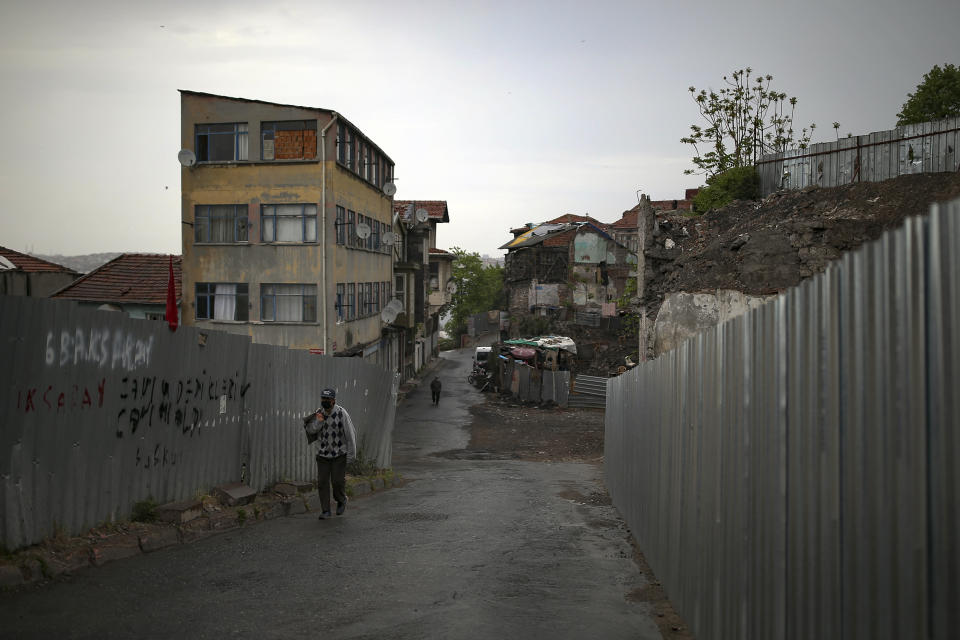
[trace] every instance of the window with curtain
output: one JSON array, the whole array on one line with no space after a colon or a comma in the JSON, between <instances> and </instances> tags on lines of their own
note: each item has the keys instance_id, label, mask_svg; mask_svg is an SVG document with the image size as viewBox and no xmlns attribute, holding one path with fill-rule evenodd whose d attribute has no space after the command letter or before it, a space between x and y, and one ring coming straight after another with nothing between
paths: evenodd
<instances>
[{"instance_id":1,"label":"window with curtain","mask_svg":"<svg viewBox=\"0 0 960 640\"><path fill-rule=\"evenodd\" d=\"M315 284L262 284L261 289L261 320L267 322L316 322L317 316L317 288Z\"/></svg>"},{"instance_id":2,"label":"window with curtain","mask_svg":"<svg viewBox=\"0 0 960 640\"><path fill-rule=\"evenodd\" d=\"M196 135L196 154L198 162L221 162L244 161L248 160L248 150L249 142L248 138L249 128L248 123L226 123L222 124L198 124L195 129Z\"/></svg>"},{"instance_id":3,"label":"window with curtain","mask_svg":"<svg viewBox=\"0 0 960 640\"><path fill-rule=\"evenodd\" d=\"M276 205L261 205L261 241L266 242L284 242L315 243L317 239L317 204L281 204Z\"/></svg>"},{"instance_id":4,"label":"window with curtain","mask_svg":"<svg viewBox=\"0 0 960 640\"><path fill-rule=\"evenodd\" d=\"M195 206L194 227L194 241L198 243L244 243L248 241L248 228L247 205L199 205Z\"/></svg>"},{"instance_id":5,"label":"window with curtain","mask_svg":"<svg viewBox=\"0 0 960 640\"><path fill-rule=\"evenodd\" d=\"M196 319L236 321L247 321L249 305L248 294L248 285L244 283L196 283L195 314Z\"/></svg>"}]
</instances>

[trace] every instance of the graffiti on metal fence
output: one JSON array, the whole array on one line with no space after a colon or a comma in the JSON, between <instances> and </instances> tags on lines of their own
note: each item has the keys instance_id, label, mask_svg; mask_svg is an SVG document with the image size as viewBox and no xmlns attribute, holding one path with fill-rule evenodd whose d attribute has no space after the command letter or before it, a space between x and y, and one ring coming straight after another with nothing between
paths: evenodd
<instances>
[{"instance_id":1,"label":"graffiti on metal fence","mask_svg":"<svg viewBox=\"0 0 960 640\"><path fill-rule=\"evenodd\" d=\"M79 327L74 330L61 330L57 340L57 332L52 330L47 333L44 358L47 365L63 367L68 365L91 364L116 369L118 365L123 369L129 371L150 365L154 340L152 334L145 338L138 337L129 332L125 333L120 329L116 329L112 334L110 329L84 329Z\"/></svg>"},{"instance_id":2,"label":"graffiti on metal fence","mask_svg":"<svg viewBox=\"0 0 960 640\"><path fill-rule=\"evenodd\" d=\"M156 443L151 451L150 447L144 448L138 446L136 450L136 467L147 470L152 468L174 466L178 464L183 458L183 451L173 451L167 446L160 443Z\"/></svg>"},{"instance_id":3,"label":"graffiti on metal fence","mask_svg":"<svg viewBox=\"0 0 960 640\"><path fill-rule=\"evenodd\" d=\"M17 410L24 413L48 411L60 413L85 409L102 408L106 384L106 378L102 378L94 385L85 385L71 384L61 387L50 384L45 387L37 386L17 389Z\"/></svg>"},{"instance_id":4,"label":"graffiti on metal fence","mask_svg":"<svg viewBox=\"0 0 960 640\"><path fill-rule=\"evenodd\" d=\"M123 438L126 430L133 436L140 426L153 427L155 422L168 426L172 423L184 434L197 435L209 403L217 403L218 411L225 412L225 402L242 399L250 388L250 383L239 383L239 372L228 378L211 378L204 369L200 375L170 380L156 376L130 376L122 378L119 396L121 407L116 418L116 438Z\"/></svg>"}]
</instances>

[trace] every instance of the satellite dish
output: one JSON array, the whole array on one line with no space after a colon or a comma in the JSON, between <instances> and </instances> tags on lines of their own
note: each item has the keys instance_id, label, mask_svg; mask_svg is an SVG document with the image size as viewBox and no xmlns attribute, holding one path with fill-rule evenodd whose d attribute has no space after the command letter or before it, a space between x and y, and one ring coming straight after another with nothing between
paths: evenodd
<instances>
[{"instance_id":1,"label":"satellite dish","mask_svg":"<svg viewBox=\"0 0 960 640\"><path fill-rule=\"evenodd\" d=\"M368 224L364 223L359 223L356 227L356 236L362 239L367 239L371 234L371 228Z\"/></svg>"},{"instance_id":2,"label":"satellite dish","mask_svg":"<svg viewBox=\"0 0 960 640\"><path fill-rule=\"evenodd\" d=\"M455 282L451 281L447 283L446 287L446 291L451 295L455 294L457 290L457 286Z\"/></svg>"},{"instance_id":3,"label":"satellite dish","mask_svg":"<svg viewBox=\"0 0 960 640\"><path fill-rule=\"evenodd\" d=\"M383 234L382 239L383 244L387 246L391 246L395 244L396 240L396 235L392 232L387 232Z\"/></svg>"},{"instance_id":4,"label":"satellite dish","mask_svg":"<svg viewBox=\"0 0 960 640\"><path fill-rule=\"evenodd\" d=\"M427 210L422 208L416 209L415 215L417 222L422 223L426 222L429 218L429 214Z\"/></svg>"},{"instance_id":5,"label":"satellite dish","mask_svg":"<svg viewBox=\"0 0 960 640\"><path fill-rule=\"evenodd\" d=\"M384 323L388 324L392 324L396 319L398 313L396 310L388 308L383 309L380 314L382 319Z\"/></svg>"},{"instance_id":6,"label":"satellite dish","mask_svg":"<svg viewBox=\"0 0 960 640\"><path fill-rule=\"evenodd\" d=\"M178 154L178 160L181 165L185 167L193 167L196 163L196 157L193 151L188 149L181 149Z\"/></svg>"},{"instance_id":7,"label":"satellite dish","mask_svg":"<svg viewBox=\"0 0 960 640\"><path fill-rule=\"evenodd\" d=\"M384 184L383 189L384 194L388 196L388 197L392 197L396 193L397 189L395 183L391 181Z\"/></svg>"},{"instance_id":8,"label":"satellite dish","mask_svg":"<svg viewBox=\"0 0 960 640\"><path fill-rule=\"evenodd\" d=\"M394 299L384 307L381 313L381 317L385 323L389 324L395 321L396 317L403 311L403 305L399 300Z\"/></svg>"}]
</instances>

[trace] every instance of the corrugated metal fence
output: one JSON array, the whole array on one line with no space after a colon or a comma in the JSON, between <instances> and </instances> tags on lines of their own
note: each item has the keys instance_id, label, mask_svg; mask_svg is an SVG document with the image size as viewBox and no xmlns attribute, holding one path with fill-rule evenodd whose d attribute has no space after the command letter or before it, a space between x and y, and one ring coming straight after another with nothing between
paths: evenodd
<instances>
[{"instance_id":1,"label":"corrugated metal fence","mask_svg":"<svg viewBox=\"0 0 960 640\"><path fill-rule=\"evenodd\" d=\"M806 149L799 149L763 156L757 164L763 197L781 189L798 189L812 185L823 187L838 186L855 182L877 182L907 174L957 171L960 167L960 155L957 148L960 143L960 117L906 126L891 130L843 139L833 142L815 144Z\"/></svg>"},{"instance_id":2,"label":"corrugated metal fence","mask_svg":"<svg viewBox=\"0 0 960 640\"><path fill-rule=\"evenodd\" d=\"M493 359L491 366L500 367L499 379L503 381L503 392L508 392L521 401L535 403L552 402L563 408L568 407L570 380L570 372L534 369L529 366L516 364L515 360Z\"/></svg>"},{"instance_id":3,"label":"corrugated metal fence","mask_svg":"<svg viewBox=\"0 0 960 640\"><path fill-rule=\"evenodd\" d=\"M696 336L675 350L609 381L606 420L606 476L611 495L669 596L699 638L875 639L956 637L960 617L960 335L960 201L954 201L847 256L824 273L752 312Z\"/></svg>"},{"instance_id":4,"label":"corrugated metal fence","mask_svg":"<svg viewBox=\"0 0 960 640\"><path fill-rule=\"evenodd\" d=\"M273 346L251 344L248 337L182 327L173 334L161 323L131 319L121 314L90 311L64 301L0 296L0 398L0 543L10 549L37 542L60 528L74 534L103 521L128 518L133 503L150 497L159 502L187 499L220 483L243 481L258 489L280 479L313 480L316 471L303 434L301 417L319 405L319 392L325 385L338 388L338 400L352 414L365 455L384 467L390 464L396 388L392 374L358 359L324 357Z\"/></svg>"}]
</instances>

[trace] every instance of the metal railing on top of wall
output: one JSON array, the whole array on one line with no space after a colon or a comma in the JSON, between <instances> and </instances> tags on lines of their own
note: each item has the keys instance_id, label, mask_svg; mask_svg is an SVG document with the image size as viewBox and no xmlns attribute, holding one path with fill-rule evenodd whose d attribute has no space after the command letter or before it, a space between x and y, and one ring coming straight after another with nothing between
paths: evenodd
<instances>
[{"instance_id":1,"label":"metal railing on top of wall","mask_svg":"<svg viewBox=\"0 0 960 640\"><path fill-rule=\"evenodd\" d=\"M103 521L128 519L133 503L150 498L160 503L186 499L221 483L243 481L258 490L280 479L313 481L316 469L302 430L302 416L318 406L320 391L327 386L338 388L338 401L352 414L366 457L389 467L397 386L391 373L353 358L333 358L272 346L251 344L249 337L182 327L173 334L160 322L131 319L121 314L82 309L69 301L0 296L0 447L0 544L11 549L37 542L61 528L72 535Z\"/></svg>"},{"instance_id":2,"label":"metal railing on top of wall","mask_svg":"<svg viewBox=\"0 0 960 640\"><path fill-rule=\"evenodd\" d=\"M934 207L928 217L907 220L905 226L846 256L824 273L759 308L689 340L680 347L609 382L606 417L605 472L610 492L651 566L697 638L840 638L844 639L953 638L960 627L960 469L960 393L960 200Z\"/></svg>"}]
</instances>

